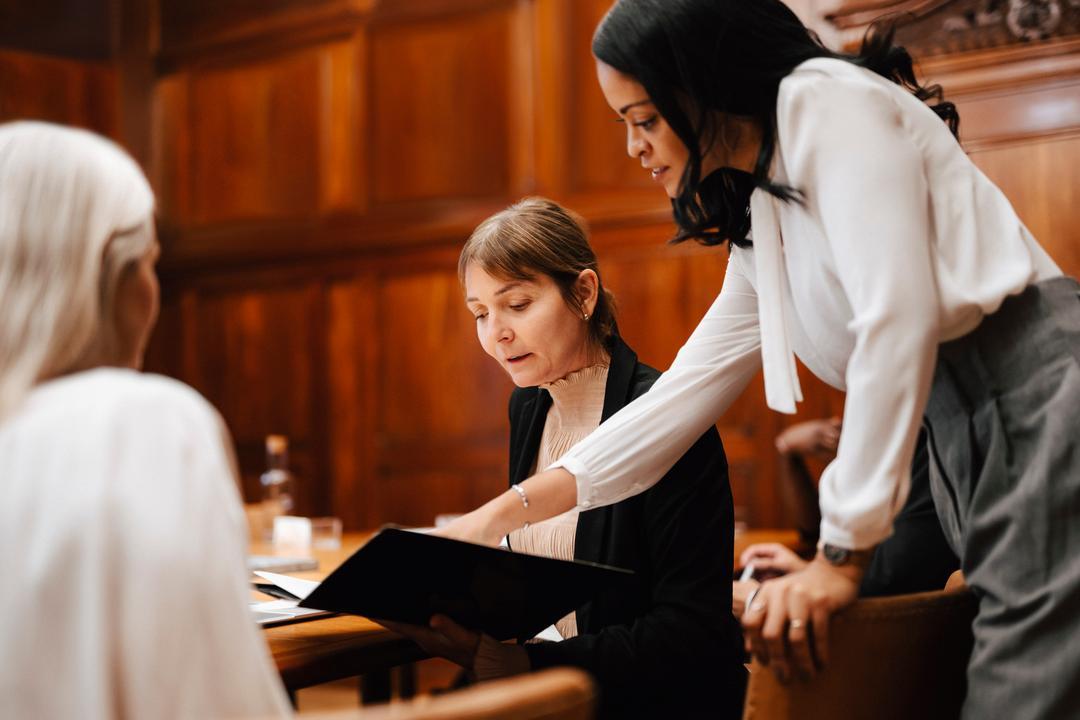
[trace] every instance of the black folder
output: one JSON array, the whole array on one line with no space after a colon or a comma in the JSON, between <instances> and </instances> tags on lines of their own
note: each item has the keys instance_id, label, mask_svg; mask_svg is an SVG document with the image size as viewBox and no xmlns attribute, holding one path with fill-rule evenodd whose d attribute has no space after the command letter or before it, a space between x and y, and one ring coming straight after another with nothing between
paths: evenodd
<instances>
[{"instance_id":1,"label":"black folder","mask_svg":"<svg viewBox=\"0 0 1080 720\"><path fill-rule=\"evenodd\" d=\"M605 590L620 590L634 574L630 571L581 561L565 561L530 555L394 528L384 528L350 557L301 602L299 606L427 626L432 614L443 613L465 627L485 632L499 640L528 639Z\"/></svg>"}]
</instances>

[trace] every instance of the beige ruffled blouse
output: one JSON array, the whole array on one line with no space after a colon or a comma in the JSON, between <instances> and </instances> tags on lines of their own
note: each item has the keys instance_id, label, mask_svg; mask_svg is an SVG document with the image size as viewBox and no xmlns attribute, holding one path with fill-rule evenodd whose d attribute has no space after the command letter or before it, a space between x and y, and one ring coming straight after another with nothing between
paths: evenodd
<instances>
[{"instance_id":1,"label":"beige ruffled blouse","mask_svg":"<svg viewBox=\"0 0 1080 720\"><path fill-rule=\"evenodd\" d=\"M545 467L556 460L571 447L598 427L601 419L609 365L605 363L583 368L542 387L551 394L553 402L547 416L534 470L538 467ZM513 551L566 560L574 559L576 528L579 510L575 509L563 514L510 533L509 542ZM480 680L528 671L528 660L522 648L505 646L485 635L479 645L473 672ZM572 612L557 622L555 626L564 639L577 636L576 613Z\"/></svg>"}]
</instances>

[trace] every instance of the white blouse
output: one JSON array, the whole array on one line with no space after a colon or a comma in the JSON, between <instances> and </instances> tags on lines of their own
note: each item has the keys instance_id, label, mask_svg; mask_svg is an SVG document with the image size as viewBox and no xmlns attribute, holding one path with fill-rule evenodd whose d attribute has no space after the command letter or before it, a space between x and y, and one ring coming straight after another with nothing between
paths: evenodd
<instances>
[{"instance_id":1,"label":"white blouse","mask_svg":"<svg viewBox=\"0 0 1080 720\"><path fill-rule=\"evenodd\" d=\"M938 344L968 334L1008 296L1062 272L1021 223L1007 199L970 160L939 117L909 92L872 72L842 60L816 59L803 63L780 83L777 110L777 145L772 172L773 180L804 191L806 204L784 203L757 189L751 199L753 249L733 249L721 293L668 369L649 392L621 410L551 467L563 467L576 477L579 507L613 504L653 486L740 394L762 362L768 407L790 414L802 398L794 362L795 355L822 381L847 392L840 445L820 482L823 541L848 548L870 548L891 534L892 518L906 500L914 445L932 380Z\"/></svg>"},{"instance_id":2,"label":"white blouse","mask_svg":"<svg viewBox=\"0 0 1080 720\"><path fill-rule=\"evenodd\" d=\"M250 615L245 524L223 422L209 404L192 389L169 379L116 369L98 369L47 382L33 389L21 407L0 423L0 576L5 584L0 611L0 718L274 718L291 716L291 710L262 635Z\"/></svg>"}]
</instances>

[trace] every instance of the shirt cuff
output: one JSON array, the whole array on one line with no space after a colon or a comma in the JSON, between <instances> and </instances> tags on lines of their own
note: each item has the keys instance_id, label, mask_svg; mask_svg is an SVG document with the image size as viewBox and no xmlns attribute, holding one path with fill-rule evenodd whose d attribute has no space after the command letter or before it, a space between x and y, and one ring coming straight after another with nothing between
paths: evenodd
<instances>
[{"instance_id":1,"label":"shirt cuff","mask_svg":"<svg viewBox=\"0 0 1080 720\"><path fill-rule=\"evenodd\" d=\"M577 508L584 510L591 508L596 502L592 479L584 463L579 459L572 456L564 456L546 468L546 470L561 468L574 476L577 489Z\"/></svg>"},{"instance_id":2,"label":"shirt cuff","mask_svg":"<svg viewBox=\"0 0 1080 720\"><path fill-rule=\"evenodd\" d=\"M857 533L848 528L840 526L823 517L820 527L820 543L855 551L872 549L892 534L891 526L883 533L871 533L867 532Z\"/></svg>"}]
</instances>

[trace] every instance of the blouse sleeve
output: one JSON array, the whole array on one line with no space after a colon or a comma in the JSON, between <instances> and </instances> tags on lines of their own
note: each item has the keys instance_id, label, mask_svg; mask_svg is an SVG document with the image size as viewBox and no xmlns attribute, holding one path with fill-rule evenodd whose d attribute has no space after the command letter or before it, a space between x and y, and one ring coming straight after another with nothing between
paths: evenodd
<instances>
[{"instance_id":1,"label":"blouse sleeve","mask_svg":"<svg viewBox=\"0 0 1080 720\"><path fill-rule=\"evenodd\" d=\"M609 505L645 491L661 479L740 394L760 365L760 342L756 294L746 274L741 270L737 251L732 254L720 294L668 369L648 392L621 409L550 467L562 467L576 477L579 508Z\"/></svg>"},{"instance_id":2,"label":"blouse sleeve","mask_svg":"<svg viewBox=\"0 0 1080 720\"><path fill-rule=\"evenodd\" d=\"M778 106L778 138L790 184L805 191L806 210L820 218L830 259L854 317L848 326L856 341L846 369L847 395L838 454L820 479L821 539L829 544L858 549L874 546L891 533L892 519L905 502L910 480L910 465L922 411L929 393L937 349L939 306L931 261L932 230L928 186L923 167L923 155L905 124L905 114L930 108L899 105L900 98L872 77L837 78L814 71L792 75L782 83Z\"/></svg>"}]
</instances>

